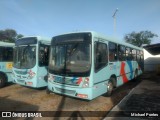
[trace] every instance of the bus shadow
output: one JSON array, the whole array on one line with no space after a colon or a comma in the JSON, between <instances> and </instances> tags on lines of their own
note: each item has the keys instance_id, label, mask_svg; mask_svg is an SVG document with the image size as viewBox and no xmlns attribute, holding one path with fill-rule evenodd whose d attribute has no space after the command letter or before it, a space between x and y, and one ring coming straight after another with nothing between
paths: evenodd
<instances>
[{"instance_id":1,"label":"bus shadow","mask_svg":"<svg viewBox=\"0 0 160 120\"><path fill-rule=\"evenodd\" d=\"M108 98L115 99L113 98L120 96L121 94L123 98L125 94L126 95L127 95L129 91L139 84L141 82L141 78L137 78L136 80L131 80L128 82L114 89L112 95ZM104 94L101 96L107 97L109 97L105 94Z\"/></svg>"},{"instance_id":2,"label":"bus shadow","mask_svg":"<svg viewBox=\"0 0 160 120\"><path fill-rule=\"evenodd\" d=\"M23 87L34 90L46 90L47 86L38 88L35 88L27 86L21 86Z\"/></svg>"},{"instance_id":3,"label":"bus shadow","mask_svg":"<svg viewBox=\"0 0 160 120\"><path fill-rule=\"evenodd\" d=\"M66 99L70 98L76 100L81 100L82 102L82 99L80 99L68 96L59 94L58 95L62 96L62 98L60 102L58 107L57 108L57 109L54 114L55 116L53 120L60 120L61 118L59 117L68 117L65 119L70 120L76 120L80 118L81 120L85 120L83 116L80 111L63 111L64 107L66 103L65 104L66 100ZM83 101L88 102L87 100L83 100Z\"/></svg>"},{"instance_id":4,"label":"bus shadow","mask_svg":"<svg viewBox=\"0 0 160 120\"><path fill-rule=\"evenodd\" d=\"M21 111L19 112L26 111L38 111L38 109L39 107L35 105L30 104L23 102L10 99L9 100L9 96L4 96L6 97L0 97L0 111L4 112L2 111L9 111L7 112L13 111L15 112L18 111L16 112ZM15 120L20 118L13 116L12 117L14 118L7 118L10 119ZM27 120L33 120L33 118L27 118Z\"/></svg>"},{"instance_id":5,"label":"bus shadow","mask_svg":"<svg viewBox=\"0 0 160 120\"><path fill-rule=\"evenodd\" d=\"M8 87L16 84L12 82L7 82L4 87Z\"/></svg>"}]
</instances>

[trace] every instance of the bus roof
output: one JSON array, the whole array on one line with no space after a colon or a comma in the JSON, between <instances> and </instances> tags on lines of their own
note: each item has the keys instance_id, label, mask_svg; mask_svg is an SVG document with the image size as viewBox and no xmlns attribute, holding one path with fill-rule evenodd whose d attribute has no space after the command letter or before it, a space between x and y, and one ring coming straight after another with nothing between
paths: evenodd
<instances>
[{"instance_id":1,"label":"bus roof","mask_svg":"<svg viewBox=\"0 0 160 120\"><path fill-rule=\"evenodd\" d=\"M122 45L126 46L137 49L142 50L143 50L143 48L135 46L131 44L124 42L124 39L120 39L113 37L104 35L93 31L91 31L91 34L95 37L109 41Z\"/></svg>"},{"instance_id":2,"label":"bus roof","mask_svg":"<svg viewBox=\"0 0 160 120\"><path fill-rule=\"evenodd\" d=\"M27 36L23 37L16 40L18 41L25 38L37 38L37 42L38 41L42 43L50 45L51 41L51 39L46 37L38 36Z\"/></svg>"},{"instance_id":3,"label":"bus roof","mask_svg":"<svg viewBox=\"0 0 160 120\"><path fill-rule=\"evenodd\" d=\"M0 46L6 46L4 47L8 46L6 47L11 47L15 46L15 43L3 42L0 41Z\"/></svg>"},{"instance_id":4,"label":"bus roof","mask_svg":"<svg viewBox=\"0 0 160 120\"><path fill-rule=\"evenodd\" d=\"M105 40L109 41L122 45L137 49L142 50L143 50L143 48L135 46L131 44L124 42L124 40L122 39L120 39L113 37L105 35L102 34L94 31L77 31L75 32L70 32L62 34L61 35L64 35L76 33L90 33L94 36L92 37L95 37ZM59 36L59 35L57 35L53 37Z\"/></svg>"},{"instance_id":5,"label":"bus roof","mask_svg":"<svg viewBox=\"0 0 160 120\"><path fill-rule=\"evenodd\" d=\"M24 38L35 37L36 37L38 41L43 41L41 40L50 41L51 39L46 37L40 36L26 36L18 39L16 40L19 40Z\"/></svg>"}]
</instances>

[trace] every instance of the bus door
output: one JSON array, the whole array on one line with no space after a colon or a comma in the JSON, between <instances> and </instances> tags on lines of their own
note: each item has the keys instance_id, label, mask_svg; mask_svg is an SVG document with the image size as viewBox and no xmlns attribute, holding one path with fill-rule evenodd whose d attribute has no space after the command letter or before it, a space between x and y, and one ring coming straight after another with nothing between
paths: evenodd
<instances>
[{"instance_id":1,"label":"bus door","mask_svg":"<svg viewBox=\"0 0 160 120\"><path fill-rule=\"evenodd\" d=\"M95 91L94 90L94 95L97 95L95 96L105 93L107 89L106 89L108 77L110 74L109 68L108 65L108 47L106 42L102 41L99 40L99 41L94 42L94 69L93 80L94 78L93 82L94 80L93 86L94 84L94 89L99 89Z\"/></svg>"},{"instance_id":2,"label":"bus door","mask_svg":"<svg viewBox=\"0 0 160 120\"><path fill-rule=\"evenodd\" d=\"M117 53L118 52L117 49L117 44L112 42L109 42L108 44L109 52L108 56L109 60L109 66L110 72L110 76L113 75L117 76L118 75L119 75L120 62L117 62L118 58Z\"/></svg>"},{"instance_id":3,"label":"bus door","mask_svg":"<svg viewBox=\"0 0 160 120\"><path fill-rule=\"evenodd\" d=\"M46 45L41 43L39 47L39 51L38 56L39 54L39 63L38 61L39 64L38 71L37 75L38 73L38 79L40 80L37 81L40 87L41 86L46 86L47 80L47 72L48 68L49 54L49 45Z\"/></svg>"}]
</instances>

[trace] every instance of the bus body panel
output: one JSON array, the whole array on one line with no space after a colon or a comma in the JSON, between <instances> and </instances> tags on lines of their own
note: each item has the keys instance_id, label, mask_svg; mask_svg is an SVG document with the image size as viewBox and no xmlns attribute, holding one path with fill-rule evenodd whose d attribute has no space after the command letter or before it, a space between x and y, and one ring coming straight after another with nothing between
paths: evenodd
<instances>
[{"instance_id":1,"label":"bus body panel","mask_svg":"<svg viewBox=\"0 0 160 120\"><path fill-rule=\"evenodd\" d=\"M48 72L47 74L48 71L48 67L46 66L42 66L44 67L38 67L37 74L37 87L43 87L47 86L47 78L46 80L47 77Z\"/></svg>"},{"instance_id":2,"label":"bus body panel","mask_svg":"<svg viewBox=\"0 0 160 120\"><path fill-rule=\"evenodd\" d=\"M13 62L0 62L0 72L6 75L7 77L7 82L12 82L11 73L12 75L12 66Z\"/></svg>"},{"instance_id":3,"label":"bus body panel","mask_svg":"<svg viewBox=\"0 0 160 120\"><path fill-rule=\"evenodd\" d=\"M13 68L13 72L14 76L12 76L14 80L16 83L24 86L35 87L37 86L37 67L35 66L34 68L30 69L21 69Z\"/></svg>"},{"instance_id":4,"label":"bus body panel","mask_svg":"<svg viewBox=\"0 0 160 120\"><path fill-rule=\"evenodd\" d=\"M12 72L13 56L13 48L15 44L13 43L4 42L0 42L0 76L1 78L0 83L0 87L6 86L4 85L8 82L13 82L11 76Z\"/></svg>"}]
</instances>

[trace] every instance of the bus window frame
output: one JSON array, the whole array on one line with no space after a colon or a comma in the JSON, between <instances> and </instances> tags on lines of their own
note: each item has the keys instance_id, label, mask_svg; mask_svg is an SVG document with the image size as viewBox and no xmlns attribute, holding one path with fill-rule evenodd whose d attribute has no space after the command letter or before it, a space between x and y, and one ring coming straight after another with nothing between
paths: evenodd
<instances>
[{"instance_id":1,"label":"bus window frame","mask_svg":"<svg viewBox=\"0 0 160 120\"><path fill-rule=\"evenodd\" d=\"M10 62L10 61L13 61L13 47L8 47L8 46L0 46L0 49L2 49L2 52L6 52L0 55L1 57L0 57L0 62ZM11 53L10 52L8 52L9 49L12 49ZM5 56L6 53L7 51L7 55ZM7 57L7 59L3 57ZM7 48L8 50L6 51ZM12 54L11 53L12 53ZM11 57L10 57L11 56ZM11 58L11 59L10 59Z\"/></svg>"},{"instance_id":2,"label":"bus window frame","mask_svg":"<svg viewBox=\"0 0 160 120\"><path fill-rule=\"evenodd\" d=\"M126 61L126 47L124 45L118 44L118 58L119 61ZM124 53L122 53L121 48L122 46L124 49ZM121 54L121 58L123 59L120 60L119 58L120 58L120 54Z\"/></svg>"},{"instance_id":3,"label":"bus window frame","mask_svg":"<svg viewBox=\"0 0 160 120\"><path fill-rule=\"evenodd\" d=\"M94 70L96 74L98 72L107 66L109 61L108 58L108 52L109 48L108 50L108 44L106 43L101 42L97 41L95 41L94 44ZM106 47L106 52L107 56L106 57L107 61L104 65L97 69L96 66L96 58L97 60L96 55L97 57L96 53L97 47L97 43L104 44Z\"/></svg>"},{"instance_id":4,"label":"bus window frame","mask_svg":"<svg viewBox=\"0 0 160 120\"><path fill-rule=\"evenodd\" d=\"M115 62L119 61L118 60L118 47L117 43L116 43L109 41L108 44L108 51L109 53L108 58L110 62ZM110 58L110 44L114 44L116 49L115 48L116 51L111 54L115 54L113 56L113 60L111 61Z\"/></svg>"}]
</instances>

